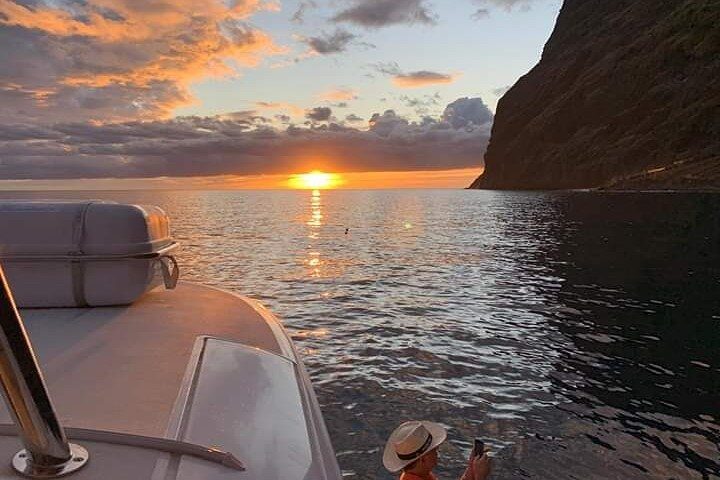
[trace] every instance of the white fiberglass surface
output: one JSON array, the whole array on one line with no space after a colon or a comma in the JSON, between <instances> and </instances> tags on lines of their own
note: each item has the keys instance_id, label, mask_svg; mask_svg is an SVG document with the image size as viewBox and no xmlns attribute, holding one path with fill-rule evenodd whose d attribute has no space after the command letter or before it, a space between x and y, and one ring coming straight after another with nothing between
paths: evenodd
<instances>
[{"instance_id":1,"label":"white fiberglass surface","mask_svg":"<svg viewBox=\"0 0 720 480\"><path fill-rule=\"evenodd\" d=\"M21 313L35 351L38 357L56 409L64 425L77 428L98 429L157 437L165 435L173 406L178 396L196 338L204 335L226 339L282 354L288 350L281 348L267 320L250 304L240 297L207 287L180 282L176 290L153 290L131 306L78 309L23 309ZM0 402L0 423L12 422L4 403Z\"/></svg>"},{"instance_id":2,"label":"white fiberglass surface","mask_svg":"<svg viewBox=\"0 0 720 480\"><path fill-rule=\"evenodd\" d=\"M248 470L239 477L260 480L322 478L324 474L314 471L313 456L294 365L286 358L257 349L218 339L207 339L195 385L194 393L184 416L180 433L182 440L205 445L216 446L232 453L243 461ZM176 479L214 478L218 475L231 474L220 467L186 457L181 460Z\"/></svg>"}]
</instances>

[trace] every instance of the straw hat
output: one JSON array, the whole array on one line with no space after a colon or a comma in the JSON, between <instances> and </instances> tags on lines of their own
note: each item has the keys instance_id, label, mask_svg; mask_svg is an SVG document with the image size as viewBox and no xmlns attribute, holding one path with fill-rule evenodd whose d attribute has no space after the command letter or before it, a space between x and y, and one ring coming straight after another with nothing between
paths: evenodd
<instances>
[{"instance_id":1,"label":"straw hat","mask_svg":"<svg viewBox=\"0 0 720 480\"><path fill-rule=\"evenodd\" d=\"M436 423L425 421L410 421L402 424L394 430L386 444L383 456L383 463L387 470L393 473L397 472L443 443L448 435L444 427Z\"/></svg>"}]
</instances>

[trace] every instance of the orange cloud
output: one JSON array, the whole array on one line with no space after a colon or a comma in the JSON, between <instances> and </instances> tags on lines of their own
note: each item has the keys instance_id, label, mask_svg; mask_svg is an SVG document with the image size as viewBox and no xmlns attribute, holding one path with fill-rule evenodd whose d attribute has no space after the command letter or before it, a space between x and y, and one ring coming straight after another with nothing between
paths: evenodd
<instances>
[{"instance_id":1,"label":"orange cloud","mask_svg":"<svg viewBox=\"0 0 720 480\"><path fill-rule=\"evenodd\" d=\"M201 77L213 76L218 77L233 75L237 72L226 61L231 60L240 65L251 67L255 67L265 55L277 53L279 49L275 46L271 38L263 32L248 30L245 44L233 44L226 42L218 35L213 35L206 39L203 45L204 49L198 51L197 44L186 45L180 42L171 46L169 53L162 53L147 63L124 72L97 74L90 73L65 77L61 82L68 85L81 85L95 87L102 87L117 83L144 86L152 82L167 80L179 82L185 85Z\"/></svg>"},{"instance_id":2,"label":"orange cloud","mask_svg":"<svg viewBox=\"0 0 720 480\"><path fill-rule=\"evenodd\" d=\"M36 6L31 9L10 0L0 0L0 24L37 29L49 34L59 36L79 36L95 37L104 42L139 41L162 37L187 27L199 18L221 20L243 20L259 10L279 10L277 3L258 0L240 0L229 6L220 1L203 2L202 10L198 12L198 3L186 0L172 0L165 2L138 2L131 0L90 0L86 5L82 21L74 18L72 13L63 9L46 6ZM113 16L107 16L107 12L112 12Z\"/></svg>"},{"instance_id":3,"label":"orange cloud","mask_svg":"<svg viewBox=\"0 0 720 480\"><path fill-rule=\"evenodd\" d=\"M30 42L37 48L27 50L35 57L28 60L42 67L44 75L12 80L22 88L18 91L51 92L40 96L27 94L25 98L36 107L60 105L64 98L77 97L67 103L88 107L95 115L108 116L115 120L129 118L155 118L168 115L172 109L190 101L189 84L202 78L237 75L240 67L254 67L266 56L285 52L266 33L248 25L244 20L260 10L278 10L278 2L261 0L210 0L200 3L194 0L90 0L63 8L63 4L39 3L30 8L9 0L0 0L0 25L8 25L25 29L16 33L18 44ZM126 105L131 104L132 108L112 108L112 95ZM61 52L66 61L58 62L51 52ZM101 110L97 105L109 105ZM76 109L73 113L79 114L82 109Z\"/></svg>"},{"instance_id":4,"label":"orange cloud","mask_svg":"<svg viewBox=\"0 0 720 480\"><path fill-rule=\"evenodd\" d=\"M136 39L147 32L147 28L129 29L122 23L109 20L96 13L88 13L87 22L76 21L70 13L60 9L45 7L32 9L8 0L0 0L0 24L40 30L51 35L62 36L69 36L74 35L100 37L108 41L115 41L121 38L125 38L132 32L132 38Z\"/></svg>"},{"instance_id":5,"label":"orange cloud","mask_svg":"<svg viewBox=\"0 0 720 480\"><path fill-rule=\"evenodd\" d=\"M334 102L341 101L347 101L357 99L357 92L351 89L339 88L322 93L317 96L321 100Z\"/></svg>"},{"instance_id":6,"label":"orange cloud","mask_svg":"<svg viewBox=\"0 0 720 480\"><path fill-rule=\"evenodd\" d=\"M0 83L0 91L9 92L14 92L25 95L35 100L37 106L42 107L47 105L47 101L55 92L55 90L50 88L44 89L39 89L25 88L21 85L13 83Z\"/></svg>"},{"instance_id":7,"label":"orange cloud","mask_svg":"<svg viewBox=\"0 0 720 480\"><path fill-rule=\"evenodd\" d=\"M296 116L300 116L304 115L305 111L304 109L294 104L285 102L256 102L255 104L256 108L263 110L284 111Z\"/></svg>"},{"instance_id":8,"label":"orange cloud","mask_svg":"<svg viewBox=\"0 0 720 480\"><path fill-rule=\"evenodd\" d=\"M392 79L394 85L401 88L417 88L435 85L448 84L453 83L461 74L446 74L429 71L417 71L419 72L403 73L396 74Z\"/></svg>"}]
</instances>

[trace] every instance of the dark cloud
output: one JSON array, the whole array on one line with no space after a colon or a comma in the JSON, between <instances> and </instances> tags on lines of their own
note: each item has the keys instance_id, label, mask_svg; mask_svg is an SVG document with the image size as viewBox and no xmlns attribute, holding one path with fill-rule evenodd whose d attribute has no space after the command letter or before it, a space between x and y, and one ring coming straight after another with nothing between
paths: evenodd
<instances>
[{"instance_id":1,"label":"dark cloud","mask_svg":"<svg viewBox=\"0 0 720 480\"><path fill-rule=\"evenodd\" d=\"M472 128L492 122L494 117L492 112L483 101L481 98L469 98L461 98L447 105L443 114L442 119L456 129L469 127Z\"/></svg>"},{"instance_id":2,"label":"dark cloud","mask_svg":"<svg viewBox=\"0 0 720 480\"><path fill-rule=\"evenodd\" d=\"M431 25L437 22L436 18L427 5L424 0L353 0L352 6L340 12L332 19L336 22L347 22L369 28L379 28L399 24L426 24Z\"/></svg>"},{"instance_id":3,"label":"dark cloud","mask_svg":"<svg viewBox=\"0 0 720 480\"><path fill-rule=\"evenodd\" d=\"M300 1L297 9L291 18L291 21L295 23L302 24L304 23L305 16L308 10L316 8L318 6L316 2L312 0Z\"/></svg>"},{"instance_id":4,"label":"dark cloud","mask_svg":"<svg viewBox=\"0 0 720 480\"><path fill-rule=\"evenodd\" d=\"M342 29L338 29L332 34L323 33L319 36L315 37L310 37L303 39L313 52L323 55L338 53L345 51L350 43L356 38L356 35Z\"/></svg>"},{"instance_id":5,"label":"dark cloud","mask_svg":"<svg viewBox=\"0 0 720 480\"><path fill-rule=\"evenodd\" d=\"M29 138L34 138L39 140L58 139L62 138L62 134L48 127L44 127L32 125L6 125L0 124L0 141L21 140Z\"/></svg>"},{"instance_id":6,"label":"dark cloud","mask_svg":"<svg viewBox=\"0 0 720 480\"><path fill-rule=\"evenodd\" d=\"M395 110L387 110L382 114L376 113L372 115L369 121L369 125L370 131L386 138L396 130L404 130L411 124L408 120L396 114Z\"/></svg>"},{"instance_id":7,"label":"dark cloud","mask_svg":"<svg viewBox=\"0 0 720 480\"><path fill-rule=\"evenodd\" d=\"M364 122L363 118L355 114L350 114L345 117L345 121L353 123L357 123Z\"/></svg>"},{"instance_id":8,"label":"dark cloud","mask_svg":"<svg viewBox=\"0 0 720 480\"><path fill-rule=\"evenodd\" d=\"M316 122L329 121L332 115L332 111L331 108L327 107L315 107L306 113L306 118Z\"/></svg>"},{"instance_id":9,"label":"dark cloud","mask_svg":"<svg viewBox=\"0 0 720 480\"><path fill-rule=\"evenodd\" d=\"M139 121L118 123L68 122L42 127L23 124L4 124L0 130L0 179L37 179L179 177L231 174L238 175L281 174L296 170L299 159L306 159L309 153L330 163L317 166L342 171L388 171L446 169L480 166L490 133L492 115L483 110L481 99L461 99L448 106L442 118L427 117L420 122L412 122L391 110L373 115L365 130L330 122L308 128L290 126L283 130L261 123L250 111L209 118L183 117L171 120ZM360 122L360 117L348 115L346 122ZM330 119L330 113L322 112L321 118Z\"/></svg>"},{"instance_id":10,"label":"dark cloud","mask_svg":"<svg viewBox=\"0 0 720 480\"><path fill-rule=\"evenodd\" d=\"M384 75L391 76L402 74L402 72L397 62L380 62L371 65L376 71Z\"/></svg>"}]
</instances>

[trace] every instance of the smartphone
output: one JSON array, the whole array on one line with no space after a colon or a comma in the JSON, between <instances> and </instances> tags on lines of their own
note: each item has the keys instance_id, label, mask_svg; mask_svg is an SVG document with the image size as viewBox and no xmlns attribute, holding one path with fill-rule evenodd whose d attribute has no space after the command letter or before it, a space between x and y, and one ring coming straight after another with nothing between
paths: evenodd
<instances>
[{"instance_id":1,"label":"smartphone","mask_svg":"<svg viewBox=\"0 0 720 480\"><path fill-rule=\"evenodd\" d=\"M484 451L484 442L477 438L474 441L474 455L479 457L483 455Z\"/></svg>"}]
</instances>

